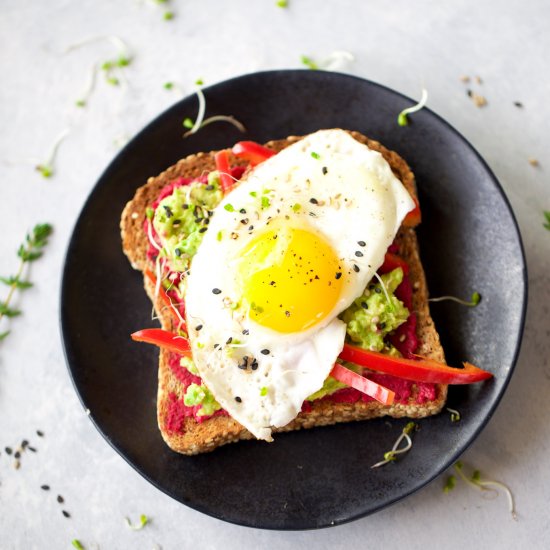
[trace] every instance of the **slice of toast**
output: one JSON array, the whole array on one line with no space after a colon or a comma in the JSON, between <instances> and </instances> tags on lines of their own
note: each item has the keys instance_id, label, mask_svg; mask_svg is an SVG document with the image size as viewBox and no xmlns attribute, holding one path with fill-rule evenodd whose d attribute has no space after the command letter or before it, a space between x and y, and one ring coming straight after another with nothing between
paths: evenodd
<instances>
[{"instance_id":1,"label":"slice of toast","mask_svg":"<svg viewBox=\"0 0 550 550\"><path fill-rule=\"evenodd\" d=\"M185 386L170 365L171 353L161 348L159 362L159 380L157 404L158 423L164 440L175 451L189 455L209 451L223 444L254 437L251 433L230 417L217 415L200 422L193 417L185 415L182 405ZM410 395L406 400L385 406L375 401L340 402L329 397L311 402L311 406L303 410L289 425L272 430L279 432L384 416L419 418L438 413L444 405L447 393L447 385L435 385L435 394L427 398L421 395L417 385L413 384ZM138 189L133 199L126 206L121 217L121 230L123 249L133 267L143 272L154 268L147 256L149 241L144 229L147 208L157 199L160 192L167 184L180 177L196 177L215 169L214 152L192 155L183 159L156 177L149 178L146 184ZM445 361L439 338L429 311L427 286L420 258L415 229L402 226L394 242L398 247L398 254L406 260L410 267L409 275L413 289L412 302L417 319L418 354L441 362ZM416 198L416 189L414 176L406 162L397 154L357 132L350 132L356 140L381 153L410 193ZM162 326L165 330L174 331L177 327L172 314L155 292L154 286L150 279L144 275L144 286L154 305ZM277 152L302 138L292 136L284 140L271 141L265 145ZM243 162L230 155L230 165L239 165Z\"/></svg>"}]
</instances>

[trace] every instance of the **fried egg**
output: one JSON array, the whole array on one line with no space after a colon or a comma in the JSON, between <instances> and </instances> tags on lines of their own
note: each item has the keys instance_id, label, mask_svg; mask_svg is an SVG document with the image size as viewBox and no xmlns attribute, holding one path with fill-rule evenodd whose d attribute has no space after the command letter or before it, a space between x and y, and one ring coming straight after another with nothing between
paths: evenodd
<instances>
[{"instance_id":1,"label":"fried egg","mask_svg":"<svg viewBox=\"0 0 550 550\"><path fill-rule=\"evenodd\" d=\"M229 193L215 210L201 245L191 264L186 293L186 313L193 358L201 377L222 407L257 438L271 441L271 428L286 426L300 411L305 399L322 387L343 347L347 327L338 317L363 291L380 265L406 214L414 208L414 202L382 156L354 139L343 130L322 130L308 136L283 150L245 174L238 187Z\"/></svg>"}]
</instances>

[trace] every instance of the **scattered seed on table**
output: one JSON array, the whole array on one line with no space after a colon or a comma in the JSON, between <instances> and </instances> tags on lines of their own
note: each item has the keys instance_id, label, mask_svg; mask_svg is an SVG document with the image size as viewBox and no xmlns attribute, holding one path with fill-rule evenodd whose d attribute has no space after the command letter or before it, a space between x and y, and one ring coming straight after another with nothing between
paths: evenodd
<instances>
[{"instance_id":1,"label":"scattered seed on table","mask_svg":"<svg viewBox=\"0 0 550 550\"><path fill-rule=\"evenodd\" d=\"M58 495L57 498L57 502L61 504L64 503L64 498L60 495Z\"/></svg>"},{"instance_id":2,"label":"scattered seed on table","mask_svg":"<svg viewBox=\"0 0 550 550\"><path fill-rule=\"evenodd\" d=\"M41 484L41 489L45 491L49 491L50 490L50 486L46 484L42 485Z\"/></svg>"},{"instance_id":3,"label":"scattered seed on table","mask_svg":"<svg viewBox=\"0 0 550 550\"><path fill-rule=\"evenodd\" d=\"M62 513L64 517L69 518L71 517L69 512L65 510L62 510Z\"/></svg>"},{"instance_id":4,"label":"scattered seed on table","mask_svg":"<svg viewBox=\"0 0 550 550\"><path fill-rule=\"evenodd\" d=\"M9 447L5 447L5 451L8 455L12 455L13 452L11 448Z\"/></svg>"},{"instance_id":5,"label":"scattered seed on table","mask_svg":"<svg viewBox=\"0 0 550 550\"><path fill-rule=\"evenodd\" d=\"M44 437L44 433L40 430L37 430L36 433L39 437Z\"/></svg>"},{"instance_id":6,"label":"scattered seed on table","mask_svg":"<svg viewBox=\"0 0 550 550\"><path fill-rule=\"evenodd\" d=\"M27 449L32 452L35 453L37 452L37 449L35 447L29 446L28 445Z\"/></svg>"}]
</instances>

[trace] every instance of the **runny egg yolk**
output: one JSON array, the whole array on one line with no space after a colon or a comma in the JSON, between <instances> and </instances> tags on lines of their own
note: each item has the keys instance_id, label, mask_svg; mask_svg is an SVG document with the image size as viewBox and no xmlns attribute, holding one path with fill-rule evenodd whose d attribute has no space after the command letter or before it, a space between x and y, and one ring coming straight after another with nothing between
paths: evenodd
<instances>
[{"instance_id":1,"label":"runny egg yolk","mask_svg":"<svg viewBox=\"0 0 550 550\"><path fill-rule=\"evenodd\" d=\"M249 308L250 318L257 323L280 333L290 333L303 331L318 323L332 312L340 296L343 284L342 271L337 255L331 246L322 236L307 229L282 226L265 231L257 235L244 249L239 263L238 274L244 305Z\"/></svg>"}]
</instances>

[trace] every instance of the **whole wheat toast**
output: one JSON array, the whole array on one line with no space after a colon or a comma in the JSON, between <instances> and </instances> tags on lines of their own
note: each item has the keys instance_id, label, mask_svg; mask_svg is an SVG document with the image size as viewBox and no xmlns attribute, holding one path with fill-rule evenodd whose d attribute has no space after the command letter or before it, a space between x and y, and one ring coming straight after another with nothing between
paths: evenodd
<instances>
[{"instance_id":1,"label":"whole wheat toast","mask_svg":"<svg viewBox=\"0 0 550 550\"><path fill-rule=\"evenodd\" d=\"M216 416L200 422L189 416L181 418L177 429L173 429L169 420L175 400L182 400L186 389L169 366L170 352L161 348L159 360L159 381L157 403L158 424L165 442L175 451L189 455L209 451L223 444L253 438L252 434L229 416ZM155 269L147 255L149 241L144 228L147 208L157 199L160 192L166 185L180 177L196 177L215 169L214 152L189 155L156 177L149 178L146 184L138 189L133 199L126 206L121 217L121 232L123 249L133 267L143 272ZM331 401L330 397L311 402L309 410L301 412L292 422L274 432L287 431L384 416L420 418L438 413L444 405L447 393L447 385L438 384L435 388L435 399L417 401L417 387L413 384L411 396L406 402L385 406L375 401L337 402ZM415 229L402 226L394 242L398 247L398 254L406 260L410 267L409 275L413 289L412 303L417 319L418 354L445 363L444 353L439 338L429 311L427 286L420 258ZM356 140L381 153L412 196L416 197L416 188L414 176L407 163L396 153L357 132L350 132ZM175 318L159 297L155 297L154 285L148 277L144 275L144 286L154 305L162 326L166 330L173 331L177 328ZM294 136L286 139L268 142L266 146L273 150L279 151L302 138ZM244 163L230 154L230 165L238 165Z\"/></svg>"}]
</instances>

